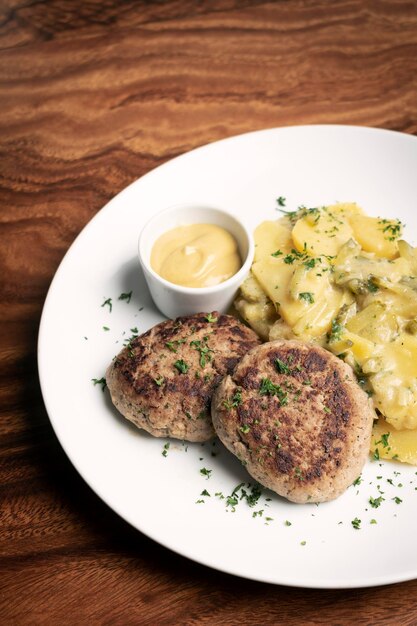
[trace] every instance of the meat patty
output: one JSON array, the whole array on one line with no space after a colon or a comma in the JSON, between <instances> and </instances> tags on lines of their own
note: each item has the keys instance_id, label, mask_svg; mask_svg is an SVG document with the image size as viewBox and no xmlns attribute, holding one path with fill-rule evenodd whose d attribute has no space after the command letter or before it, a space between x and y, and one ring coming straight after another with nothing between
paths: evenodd
<instances>
[{"instance_id":1,"label":"meat patty","mask_svg":"<svg viewBox=\"0 0 417 626\"><path fill-rule=\"evenodd\" d=\"M255 333L233 317L214 312L210 314L202 313L163 322L130 341L113 361L106 372L106 381L114 404L123 415L137 426L158 437L172 437L189 441L206 441L215 435L209 410L213 391L225 375L231 372L241 357L261 342Z\"/></svg>"},{"instance_id":2,"label":"meat patty","mask_svg":"<svg viewBox=\"0 0 417 626\"><path fill-rule=\"evenodd\" d=\"M372 423L375 416L368 397L358 385L349 366L321 347L296 341L280 340L264 344L254 349L241 360L232 374L226 377L216 390L212 402L212 419L217 434L228 449L241 460L251 475L261 484L294 502L324 502L338 497L359 475L369 452Z\"/></svg>"}]
</instances>

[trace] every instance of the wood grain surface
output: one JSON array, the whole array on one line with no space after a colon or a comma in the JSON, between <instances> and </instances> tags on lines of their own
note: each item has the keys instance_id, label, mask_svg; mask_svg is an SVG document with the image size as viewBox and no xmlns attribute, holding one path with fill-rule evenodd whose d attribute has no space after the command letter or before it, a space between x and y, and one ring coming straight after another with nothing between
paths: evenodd
<instances>
[{"instance_id":1,"label":"wood grain surface","mask_svg":"<svg viewBox=\"0 0 417 626\"><path fill-rule=\"evenodd\" d=\"M54 435L44 407L37 378L36 347L38 325L48 286L66 250L85 224L112 197L132 181L171 158L194 147L238 133L268 127L309 123L338 123L376 126L417 134L417 3L404 0L288 0L268 3L254 0L173 1L59 0L0 0L0 169L1 201L0 226L0 374L0 624L261 624L319 625L324 624L417 624L417 580L375 589L325 591L285 588L243 580L205 568L176 555L130 528L100 501L71 466Z\"/></svg>"}]
</instances>

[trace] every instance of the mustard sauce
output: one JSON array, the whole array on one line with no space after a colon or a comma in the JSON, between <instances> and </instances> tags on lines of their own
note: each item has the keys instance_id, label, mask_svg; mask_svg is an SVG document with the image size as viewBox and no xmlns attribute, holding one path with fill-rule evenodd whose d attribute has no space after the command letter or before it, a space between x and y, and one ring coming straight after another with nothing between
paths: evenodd
<instances>
[{"instance_id":1,"label":"mustard sauce","mask_svg":"<svg viewBox=\"0 0 417 626\"><path fill-rule=\"evenodd\" d=\"M151 256L151 266L153 270L166 280L172 283L186 287L195 287L200 288L213 286L225 281L236 273L242 265L236 240L228 231L214 224L190 224L177 227L166 232L157 239L152 249Z\"/></svg>"}]
</instances>

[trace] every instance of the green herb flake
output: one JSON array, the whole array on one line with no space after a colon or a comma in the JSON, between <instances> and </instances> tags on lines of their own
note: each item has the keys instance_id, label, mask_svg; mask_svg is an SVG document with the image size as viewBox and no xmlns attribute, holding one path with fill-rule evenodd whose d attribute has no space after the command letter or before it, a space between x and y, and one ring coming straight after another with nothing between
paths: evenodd
<instances>
[{"instance_id":1,"label":"green herb flake","mask_svg":"<svg viewBox=\"0 0 417 626\"><path fill-rule=\"evenodd\" d=\"M278 206L282 207L286 206L286 198L282 196L279 196L276 201L278 205Z\"/></svg>"},{"instance_id":2,"label":"green herb flake","mask_svg":"<svg viewBox=\"0 0 417 626\"><path fill-rule=\"evenodd\" d=\"M288 527L292 525L292 522L288 521L290 520L285 520L284 525Z\"/></svg>"},{"instance_id":3,"label":"green herb flake","mask_svg":"<svg viewBox=\"0 0 417 626\"><path fill-rule=\"evenodd\" d=\"M205 488L201 493L200 495L203 496L211 497L211 495Z\"/></svg>"},{"instance_id":4,"label":"green herb flake","mask_svg":"<svg viewBox=\"0 0 417 626\"><path fill-rule=\"evenodd\" d=\"M165 378L163 376L159 376L161 377L155 378L153 379L156 385L160 387L164 382Z\"/></svg>"},{"instance_id":5,"label":"green herb flake","mask_svg":"<svg viewBox=\"0 0 417 626\"><path fill-rule=\"evenodd\" d=\"M341 340L341 337L345 329L344 326L339 323L336 318L332 320L332 321L330 333L328 335L328 342L331 343L336 342Z\"/></svg>"},{"instance_id":6,"label":"green herb flake","mask_svg":"<svg viewBox=\"0 0 417 626\"><path fill-rule=\"evenodd\" d=\"M91 379L94 385L95 386L100 384L103 392L107 385L106 380L103 376L102 378L98 379L95 378Z\"/></svg>"},{"instance_id":7,"label":"green herb flake","mask_svg":"<svg viewBox=\"0 0 417 626\"><path fill-rule=\"evenodd\" d=\"M224 400L223 402L223 406L228 410L238 407L242 402L242 393L240 388L236 390L236 391L229 402L229 400Z\"/></svg>"},{"instance_id":8,"label":"green herb flake","mask_svg":"<svg viewBox=\"0 0 417 626\"><path fill-rule=\"evenodd\" d=\"M356 517L351 521L351 523L354 529L360 529L361 521L361 520Z\"/></svg>"},{"instance_id":9,"label":"green herb flake","mask_svg":"<svg viewBox=\"0 0 417 626\"><path fill-rule=\"evenodd\" d=\"M303 300L310 304L312 304L315 302L314 298L314 294L311 292L301 292L298 297L299 297L300 300Z\"/></svg>"},{"instance_id":10,"label":"green herb flake","mask_svg":"<svg viewBox=\"0 0 417 626\"><path fill-rule=\"evenodd\" d=\"M374 508L378 508L382 503L385 499L381 496L380 496L377 498L370 497L369 500L369 504Z\"/></svg>"},{"instance_id":11,"label":"green herb flake","mask_svg":"<svg viewBox=\"0 0 417 626\"><path fill-rule=\"evenodd\" d=\"M268 378L262 378L259 390L260 395L264 395L277 396L279 400L281 406L285 406L288 402L288 394L284 392L284 391L280 385L276 385Z\"/></svg>"},{"instance_id":12,"label":"green herb flake","mask_svg":"<svg viewBox=\"0 0 417 626\"><path fill-rule=\"evenodd\" d=\"M165 346L172 352L176 353L178 349L179 345L180 345L186 342L186 340L184 339L180 339L176 340L170 341L165 342Z\"/></svg>"},{"instance_id":13,"label":"green herb flake","mask_svg":"<svg viewBox=\"0 0 417 626\"><path fill-rule=\"evenodd\" d=\"M131 300L133 291L131 291L127 293L121 293L119 297L118 296L118 300L126 301L127 304L129 304Z\"/></svg>"},{"instance_id":14,"label":"green herb flake","mask_svg":"<svg viewBox=\"0 0 417 626\"><path fill-rule=\"evenodd\" d=\"M167 457L169 448L170 448L170 443L168 442L166 443L165 443L163 448L162 455L165 457Z\"/></svg>"},{"instance_id":15,"label":"green herb flake","mask_svg":"<svg viewBox=\"0 0 417 626\"><path fill-rule=\"evenodd\" d=\"M212 471L204 467L200 469L200 474L206 477L206 479L209 479L211 475Z\"/></svg>"},{"instance_id":16,"label":"green herb flake","mask_svg":"<svg viewBox=\"0 0 417 626\"><path fill-rule=\"evenodd\" d=\"M203 337L203 341L199 340L194 340L190 342L190 346L199 352L200 356L199 362L201 367L204 368L206 364L212 360L212 355L213 351L207 344L207 337Z\"/></svg>"},{"instance_id":17,"label":"green herb flake","mask_svg":"<svg viewBox=\"0 0 417 626\"><path fill-rule=\"evenodd\" d=\"M186 374L189 368L189 366L185 361L181 359L182 360L178 360L174 363L174 367L182 374Z\"/></svg>"},{"instance_id":18,"label":"green herb flake","mask_svg":"<svg viewBox=\"0 0 417 626\"><path fill-rule=\"evenodd\" d=\"M283 253L281 250L276 250L275 252L271 253L271 256L276 258L284 254Z\"/></svg>"},{"instance_id":19,"label":"green herb flake","mask_svg":"<svg viewBox=\"0 0 417 626\"><path fill-rule=\"evenodd\" d=\"M395 503L398 504L402 503L402 499L397 496L393 497L395 498L392 498Z\"/></svg>"},{"instance_id":20,"label":"green herb flake","mask_svg":"<svg viewBox=\"0 0 417 626\"><path fill-rule=\"evenodd\" d=\"M242 433L246 434L250 432L250 427L246 424L244 424L240 426L239 429Z\"/></svg>"},{"instance_id":21,"label":"green herb flake","mask_svg":"<svg viewBox=\"0 0 417 626\"><path fill-rule=\"evenodd\" d=\"M210 323L214 323L218 321L218 318L212 315L212 313L209 313L205 318L206 321Z\"/></svg>"},{"instance_id":22,"label":"green herb flake","mask_svg":"<svg viewBox=\"0 0 417 626\"><path fill-rule=\"evenodd\" d=\"M375 442L375 446L376 445L382 444L382 445L384 448L389 447L389 443L388 441L390 434L389 432L381 435L381 439L379 441Z\"/></svg>"},{"instance_id":23,"label":"green herb flake","mask_svg":"<svg viewBox=\"0 0 417 626\"><path fill-rule=\"evenodd\" d=\"M106 306L110 307L109 308L109 311L111 314L112 310L112 298L108 298L106 299L105 299L101 306L102 308Z\"/></svg>"},{"instance_id":24,"label":"green herb flake","mask_svg":"<svg viewBox=\"0 0 417 626\"><path fill-rule=\"evenodd\" d=\"M274 359L274 363L279 373L286 374L291 374L291 370L285 362L278 358Z\"/></svg>"}]
</instances>

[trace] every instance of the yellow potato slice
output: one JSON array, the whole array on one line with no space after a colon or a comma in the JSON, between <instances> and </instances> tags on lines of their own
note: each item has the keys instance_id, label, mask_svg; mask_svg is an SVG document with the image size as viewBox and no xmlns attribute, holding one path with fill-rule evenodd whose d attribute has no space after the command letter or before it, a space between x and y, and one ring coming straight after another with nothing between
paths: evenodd
<instances>
[{"instance_id":1,"label":"yellow potato slice","mask_svg":"<svg viewBox=\"0 0 417 626\"><path fill-rule=\"evenodd\" d=\"M334 354L339 355L345 353L351 353L354 359L360 366L374 355L375 351L375 343L356 334L345 329L344 329L336 340L330 340L327 346Z\"/></svg>"},{"instance_id":2,"label":"yellow potato slice","mask_svg":"<svg viewBox=\"0 0 417 626\"><path fill-rule=\"evenodd\" d=\"M298 260L292 263L286 263L283 257L274 258L270 256L254 264L252 268L253 273L271 300L276 306L277 310L287 324L293 328L295 334L301 337L318 337L327 332L342 303L343 295L330 284L327 262L318 263L312 268L305 267L303 260Z\"/></svg>"},{"instance_id":3,"label":"yellow potato slice","mask_svg":"<svg viewBox=\"0 0 417 626\"><path fill-rule=\"evenodd\" d=\"M395 259L398 255L398 240L402 233L402 226L399 220L389 220L361 215L352 215L349 219L356 241L360 244L364 251L373 253L379 257L384 257L390 259Z\"/></svg>"},{"instance_id":4,"label":"yellow potato slice","mask_svg":"<svg viewBox=\"0 0 417 626\"><path fill-rule=\"evenodd\" d=\"M417 430L397 430L384 419L380 418L374 424L372 433L371 446L371 452L379 458L385 459L396 460L413 465L417 465Z\"/></svg>"},{"instance_id":5,"label":"yellow potato slice","mask_svg":"<svg viewBox=\"0 0 417 626\"><path fill-rule=\"evenodd\" d=\"M316 209L310 209L305 216L298 220L293 229L292 234L295 247L299 252L303 251L312 256L325 255L332 256L336 256L340 249L353 235L353 231L348 220L342 211L332 206Z\"/></svg>"},{"instance_id":6,"label":"yellow potato slice","mask_svg":"<svg viewBox=\"0 0 417 626\"><path fill-rule=\"evenodd\" d=\"M350 318L346 325L347 330L360 335L366 339L378 343L389 342L398 331L398 324L394 315L388 312L386 305L378 301L370 304L360 312L354 316Z\"/></svg>"},{"instance_id":7,"label":"yellow potato slice","mask_svg":"<svg viewBox=\"0 0 417 626\"><path fill-rule=\"evenodd\" d=\"M289 253L293 246L290 229L286 228L276 221L263 221L256 229L254 233L255 247L255 262L279 252L285 254Z\"/></svg>"}]
</instances>

